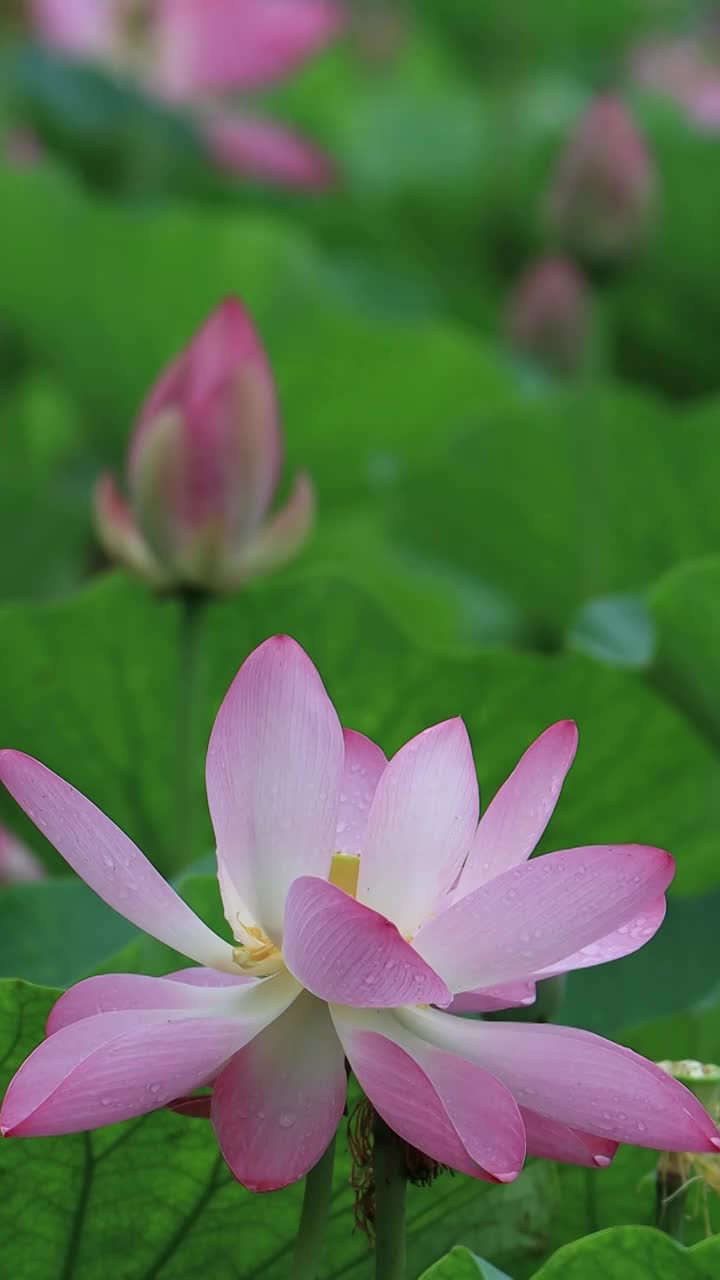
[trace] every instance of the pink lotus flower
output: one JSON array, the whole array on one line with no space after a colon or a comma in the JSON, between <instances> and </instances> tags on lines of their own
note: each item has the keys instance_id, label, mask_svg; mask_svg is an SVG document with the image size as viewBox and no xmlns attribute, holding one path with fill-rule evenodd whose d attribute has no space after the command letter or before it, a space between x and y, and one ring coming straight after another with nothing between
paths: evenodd
<instances>
[{"instance_id":1,"label":"pink lotus flower","mask_svg":"<svg viewBox=\"0 0 720 1280\"><path fill-rule=\"evenodd\" d=\"M341 725L314 667L295 641L281 635L265 642L243 664L222 705L210 737L206 784L217 843L219 885L233 944L210 932L118 828L73 788L22 752L0 754L0 777L20 805L96 892L130 921L202 965L160 979L123 973L86 979L63 994L50 1014L46 1039L18 1070L5 1096L0 1121L5 1135L30 1136L76 1132L149 1112L212 1082L211 1118L224 1156L237 1179L253 1190L277 1189L303 1176L321 1157L339 1124L346 1096L345 1057L378 1113L401 1137L434 1159L478 1178L507 1182L517 1176L528 1153L590 1166L608 1165L619 1142L710 1153L720 1146L718 1131L695 1097L651 1062L594 1034L560 1026L466 1020L453 1014L453 1005L483 1009L527 1001L536 979L625 955L642 945L659 927L674 863L665 851L642 846L590 846L527 860L550 818L576 747L576 729L570 721L553 725L531 746L478 823L478 789L467 731L459 718L434 726L414 738L388 762L377 745Z\"/></svg>"},{"instance_id":2,"label":"pink lotus flower","mask_svg":"<svg viewBox=\"0 0 720 1280\"><path fill-rule=\"evenodd\" d=\"M22 841L0 824L0 885L4 885L32 881L44 878L46 873L41 863Z\"/></svg>"},{"instance_id":3,"label":"pink lotus flower","mask_svg":"<svg viewBox=\"0 0 720 1280\"><path fill-rule=\"evenodd\" d=\"M336 0L30 0L34 31L41 41L72 58L101 61L138 79L151 94L171 103L190 104L202 138L217 164L232 173L255 176L295 187L323 186L332 178L332 167L324 154L291 131L237 112L223 105L223 95L255 91L287 75L340 34L344 17Z\"/></svg>"},{"instance_id":4,"label":"pink lotus flower","mask_svg":"<svg viewBox=\"0 0 720 1280\"><path fill-rule=\"evenodd\" d=\"M272 519L265 518L277 488L282 460L282 443L275 390L269 365L251 321L240 301L230 298L217 308L190 343L164 370L141 409L129 452L128 475L131 504L125 502L111 475L101 477L95 494L98 533L107 552L156 585L184 584L212 590L228 590L283 563L299 551L313 523L314 497L308 477L301 473L285 506Z\"/></svg>"},{"instance_id":5,"label":"pink lotus flower","mask_svg":"<svg viewBox=\"0 0 720 1280\"><path fill-rule=\"evenodd\" d=\"M618 97L609 94L595 99L579 121L562 154L548 196L548 217L552 228L565 246L594 261L611 262L623 257L637 246L648 226L655 195L655 172L647 147L630 113Z\"/></svg>"},{"instance_id":6,"label":"pink lotus flower","mask_svg":"<svg viewBox=\"0 0 720 1280\"><path fill-rule=\"evenodd\" d=\"M590 322L590 304L587 286L583 277L570 259L560 256L547 256L537 260L521 277L510 299L506 319L507 334L512 347L559 373L571 373L580 367L587 350Z\"/></svg>"}]
</instances>

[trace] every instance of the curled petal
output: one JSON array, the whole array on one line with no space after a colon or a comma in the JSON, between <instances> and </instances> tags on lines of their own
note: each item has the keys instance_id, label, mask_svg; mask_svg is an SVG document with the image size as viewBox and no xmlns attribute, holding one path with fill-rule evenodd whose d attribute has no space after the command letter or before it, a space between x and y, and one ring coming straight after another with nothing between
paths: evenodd
<instances>
[{"instance_id":1,"label":"curled petal","mask_svg":"<svg viewBox=\"0 0 720 1280\"><path fill-rule=\"evenodd\" d=\"M619 1144L614 1141L574 1129L547 1118L523 1106L521 1112L526 1131L528 1155L589 1167L606 1167L611 1163Z\"/></svg>"},{"instance_id":2,"label":"curled petal","mask_svg":"<svg viewBox=\"0 0 720 1280\"><path fill-rule=\"evenodd\" d=\"M399 750L382 772L369 813L366 838L360 863L358 899L392 919L404 935L412 937L456 879L477 825L479 794L469 737L463 723L458 717L425 730Z\"/></svg>"},{"instance_id":3,"label":"curled petal","mask_svg":"<svg viewBox=\"0 0 720 1280\"><path fill-rule=\"evenodd\" d=\"M346 1077L342 1049L325 1006L304 991L286 1013L232 1058L215 1082L211 1106L211 1116L224 1157L237 1179L252 1191L267 1191L281 1188L303 1177L319 1160L333 1138L342 1115L346 1093Z\"/></svg>"},{"instance_id":4,"label":"curled petal","mask_svg":"<svg viewBox=\"0 0 720 1280\"><path fill-rule=\"evenodd\" d=\"M167 573L146 542L136 524L132 511L120 492L111 473L106 473L99 478L95 490L94 499L96 531L103 550L112 560L116 560L145 580L156 586L165 585L169 580Z\"/></svg>"},{"instance_id":5,"label":"curled petal","mask_svg":"<svg viewBox=\"0 0 720 1280\"><path fill-rule=\"evenodd\" d=\"M312 529L315 511L315 494L309 478L305 473L299 473L287 503L263 525L248 544L243 546L238 553L229 555L223 564L219 575L218 584L222 589L232 590L248 579L268 573L280 567L297 555L304 545Z\"/></svg>"},{"instance_id":6,"label":"curled petal","mask_svg":"<svg viewBox=\"0 0 720 1280\"><path fill-rule=\"evenodd\" d=\"M527 859L538 843L553 813L565 778L575 756L578 735L576 725L571 721L561 721L547 729L527 750L510 776L496 794L480 821L468 858L461 875L456 896L463 896L509 868Z\"/></svg>"},{"instance_id":7,"label":"curled petal","mask_svg":"<svg viewBox=\"0 0 720 1280\"><path fill-rule=\"evenodd\" d=\"M287 966L300 982L321 999L359 1007L388 1007L411 1003L449 1004L451 997L444 983L401 936L394 924L332 884L314 877L301 877L291 886L287 899L284 944L284 955Z\"/></svg>"},{"instance_id":8,"label":"curled petal","mask_svg":"<svg viewBox=\"0 0 720 1280\"><path fill-rule=\"evenodd\" d=\"M413 1033L486 1068L510 1089L520 1106L535 1111L546 1119L613 1141L666 1150L716 1152L720 1147L720 1133L695 1096L653 1063L593 1033L547 1024L470 1021L431 1010L404 1010L397 1016Z\"/></svg>"},{"instance_id":9,"label":"curled petal","mask_svg":"<svg viewBox=\"0 0 720 1280\"><path fill-rule=\"evenodd\" d=\"M201 136L211 158L219 169L241 178L252 178L302 190L321 190L331 186L335 178L334 166L326 153L293 131L265 120L242 115L226 114L203 116L199 122Z\"/></svg>"},{"instance_id":10,"label":"curled petal","mask_svg":"<svg viewBox=\"0 0 720 1280\"><path fill-rule=\"evenodd\" d=\"M509 1182L519 1173L525 1157L525 1133L520 1113L509 1091L489 1074L449 1053L439 1051L406 1032L389 1013L369 1013L333 1008L333 1018L353 1071L376 1110L396 1133L433 1159L480 1178Z\"/></svg>"},{"instance_id":11,"label":"curled petal","mask_svg":"<svg viewBox=\"0 0 720 1280\"><path fill-rule=\"evenodd\" d=\"M658 900L672 879L675 864L668 853L648 846L595 846L552 853L510 869L453 904L419 931L414 945L456 992L506 983L532 976L621 927Z\"/></svg>"},{"instance_id":12,"label":"curled petal","mask_svg":"<svg viewBox=\"0 0 720 1280\"><path fill-rule=\"evenodd\" d=\"M245 661L226 696L215 721L209 745L206 773L209 804L217 843L222 888L229 920L246 909L251 914L245 925L255 921L277 942L281 941L286 894L292 881L304 873L328 876L334 847L339 793L344 759L342 728L314 665L296 642L284 635L267 640Z\"/></svg>"},{"instance_id":13,"label":"curled petal","mask_svg":"<svg viewBox=\"0 0 720 1280\"><path fill-rule=\"evenodd\" d=\"M210 930L181 899L128 837L89 800L39 762L21 752L7 750L0 752L0 779L27 815L70 865L105 902L139 928L183 954L209 967L237 972L230 946Z\"/></svg>"}]
</instances>

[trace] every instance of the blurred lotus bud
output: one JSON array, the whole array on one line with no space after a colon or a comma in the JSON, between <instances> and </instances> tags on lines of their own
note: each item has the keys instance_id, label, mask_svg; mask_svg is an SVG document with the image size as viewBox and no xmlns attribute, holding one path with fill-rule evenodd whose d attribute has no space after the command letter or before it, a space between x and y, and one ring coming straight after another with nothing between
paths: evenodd
<instances>
[{"instance_id":1,"label":"blurred lotus bud","mask_svg":"<svg viewBox=\"0 0 720 1280\"><path fill-rule=\"evenodd\" d=\"M44 878L45 871L41 863L21 841L4 827L0 826L0 885L19 883Z\"/></svg>"},{"instance_id":2,"label":"blurred lotus bud","mask_svg":"<svg viewBox=\"0 0 720 1280\"><path fill-rule=\"evenodd\" d=\"M560 256L548 256L538 260L523 274L511 295L507 309L505 327L510 345L517 351L556 373L569 374L581 367L585 360L590 336L590 302L588 288L581 274L570 259Z\"/></svg>"},{"instance_id":3,"label":"blurred lotus bud","mask_svg":"<svg viewBox=\"0 0 720 1280\"><path fill-rule=\"evenodd\" d=\"M581 118L562 152L548 195L547 210L549 224L564 246L595 265L611 265L621 260L639 246L648 227L654 204L655 172L647 147L632 117L620 99L611 94L596 99Z\"/></svg>"},{"instance_id":4,"label":"blurred lotus bud","mask_svg":"<svg viewBox=\"0 0 720 1280\"><path fill-rule=\"evenodd\" d=\"M100 539L107 553L156 586L228 591L292 558L304 543L313 522L314 498L308 477L300 473L285 507L268 519L268 512L278 486L283 450L273 377L250 317L240 302L231 298L218 307L188 345L165 370L143 404L131 443L128 462L129 503L125 501L112 476L101 476L96 492L96 517Z\"/></svg>"}]
</instances>

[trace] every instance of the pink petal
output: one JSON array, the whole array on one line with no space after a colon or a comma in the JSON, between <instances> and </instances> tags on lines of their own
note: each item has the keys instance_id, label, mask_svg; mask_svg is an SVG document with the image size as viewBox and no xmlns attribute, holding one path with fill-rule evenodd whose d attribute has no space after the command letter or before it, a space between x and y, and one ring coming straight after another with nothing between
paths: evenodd
<instances>
[{"instance_id":1,"label":"pink petal","mask_svg":"<svg viewBox=\"0 0 720 1280\"><path fill-rule=\"evenodd\" d=\"M231 947L210 930L180 898L128 837L89 800L39 762L21 752L6 750L0 753L0 779L28 816L71 866L101 898L127 919L162 942L195 960L210 967L236 972Z\"/></svg>"},{"instance_id":2,"label":"pink petal","mask_svg":"<svg viewBox=\"0 0 720 1280\"><path fill-rule=\"evenodd\" d=\"M304 473L299 473L292 491L285 505L263 525L247 545L243 545L238 553L227 558L220 582L221 587L226 590L233 590L247 580L270 572L280 567L299 553L311 532L315 510L315 496L309 477Z\"/></svg>"},{"instance_id":3,"label":"pink petal","mask_svg":"<svg viewBox=\"0 0 720 1280\"><path fill-rule=\"evenodd\" d=\"M185 1117L209 1120L211 1116L212 1095L208 1093L198 1095L184 1095L172 1100L167 1104L167 1108Z\"/></svg>"},{"instance_id":4,"label":"pink petal","mask_svg":"<svg viewBox=\"0 0 720 1280\"><path fill-rule=\"evenodd\" d=\"M355 1076L377 1112L395 1133L432 1159L479 1179L495 1180L473 1160L460 1137L437 1090L426 1073L405 1049L381 1033L352 1026L348 1021L336 1019L336 1024Z\"/></svg>"},{"instance_id":5,"label":"pink petal","mask_svg":"<svg viewBox=\"0 0 720 1280\"><path fill-rule=\"evenodd\" d=\"M336 837L336 851L352 855L360 855L364 843L369 810L380 778L387 764L383 751L367 737L351 729L344 729L345 759L340 795Z\"/></svg>"},{"instance_id":6,"label":"pink petal","mask_svg":"<svg viewBox=\"0 0 720 1280\"><path fill-rule=\"evenodd\" d=\"M528 1155L589 1167L606 1167L611 1163L618 1146L617 1142L580 1131L546 1118L531 1110L523 1107L521 1111L526 1130Z\"/></svg>"},{"instance_id":7,"label":"pink petal","mask_svg":"<svg viewBox=\"0 0 720 1280\"><path fill-rule=\"evenodd\" d=\"M284 944L284 958L289 969L306 988L322 999L358 1007L391 1007L411 1003L449 1004L451 997L445 985L402 937L394 924L332 884L314 877L301 877L292 885L287 898Z\"/></svg>"},{"instance_id":8,"label":"pink petal","mask_svg":"<svg viewBox=\"0 0 720 1280\"><path fill-rule=\"evenodd\" d=\"M127 4L127 0L105 0L101 3L96 0L30 0L31 20L37 39L65 53L81 57L106 56L110 54L114 45L116 22Z\"/></svg>"},{"instance_id":9,"label":"pink petal","mask_svg":"<svg viewBox=\"0 0 720 1280\"><path fill-rule=\"evenodd\" d=\"M118 561L153 585L164 585L168 580L168 575L147 544L136 524L134 515L118 488L112 474L106 472L99 479L95 489L94 500L96 532L102 548L111 559Z\"/></svg>"},{"instance_id":10,"label":"pink petal","mask_svg":"<svg viewBox=\"0 0 720 1280\"><path fill-rule=\"evenodd\" d=\"M390 760L381 777L369 813L366 839L361 859L357 898L392 919L405 936L413 936L441 897L453 885L476 828L479 803L478 788L469 739L463 722L456 718L430 728L411 740Z\"/></svg>"},{"instance_id":11,"label":"pink petal","mask_svg":"<svg viewBox=\"0 0 720 1280\"><path fill-rule=\"evenodd\" d=\"M42 1043L21 1067L9 1085L0 1116L0 1130L9 1136L45 1136L83 1131L124 1120L159 1108L181 1093L192 1091L211 1080L248 1035L239 1018L188 1015L166 1011L135 1010L128 1012L101 1014L65 1026Z\"/></svg>"},{"instance_id":12,"label":"pink petal","mask_svg":"<svg viewBox=\"0 0 720 1280\"><path fill-rule=\"evenodd\" d=\"M399 1018L412 1032L449 1051L474 1061L496 1076L511 1090L520 1106L529 1108L547 1119L618 1142L667 1150L710 1152L720 1149L720 1137L713 1122L693 1094L655 1065L627 1049L591 1033L554 1025L470 1021L434 1011L403 1010Z\"/></svg>"},{"instance_id":13,"label":"pink petal","mask_svg":"<svg viewBox=\"0 0 720 1280\"><path fill-rule=\"evenodd\" d=\"M299 986L286 974L263 982L215 993L157 979L155 990L168 987L168 1008L148 1007L152 999L146 988L143 1001L139 994L141 982L152 983L152 979L140 979L135 987L136 1006L121 1011L100 1013L63 1024L63 1001L68 1015L81 1012L77 1005L87 997L90 980L61 999L53 1032L23 1063L8 1087L0 1116L1 1132L21 1136L67 1133L98 1127L150 1111L209 1083L232 1055L284 1012L298 996ZM119 976L127 995L131 975Z\"/></svg>"},{"instance_id":14,"label":"pink petal","mask_svg":"<svg viewBox=\"0 0 720 1280\"><path fill-rule=\"evenodd\" d=\"M170 97L182 99L219 91L244 91L257 88L286 75L322 48L339 33L342 26L342 8L330 0L159 0L157 31L161 60L155 71L156 85Z\"/></svg>"},{"instance_id":15,"label":"pink petal","mask_svg":"<svg viewBox=\"0 0 720 1280\"><path fill-rule=\"evenodd\" d=\"M211 158L219 169L242 178L254 178L298 189L324 189L332 184L335 174L332 162L326 153L293 131L269 121L244 115L226 113L207 115L200 118L197 123Z\"/></svg>"},{"instance_id":16,"label":"pink petal","mask_svg":"<svg viewBox=\"0 0 720 1280\"><path fill-rule=\"evenodd\" d=\"M654 902L649 903L645 910L614 932L588 945L564 959L553 964L535 974L534 978L541 979L573 970L608 962L632 953L641 948L655 934L662 923L666 912L666 898L662 896Z\"/></svg>"},{"instance_id":17,"label":"pink petal","mask_svg":"<svg viewBox=\"0 0 720 1280\"><path fill-rule=\"evenodd\" d=\"M483 1013L515 1007L529 1006L535 1002L535 982L518 981L501 986L458 993L447 1010L455 1014L466 1013Z\"/></svg>"},{"instance_id":18,"label":"pink petal","mask_svg":"<svg viewBox=\"0 0 720 1280\"><path fill-rule=\"evenodd\" d=\"M234 887L240 904L277 942L281 939L286 895L291 882L302 873L328 876L334 847L339 792L344 760L343 736L338 718L313 664L295 640L278 635L257 648L244 663L224 699L213 728L208 752L206 773L209 804L217 842L219 864ZM236 906L226 901L230 917Z\"/></svg>"},{"instance_id":19,"label":"pink petal","mask_svg":"<svg viewBox=\"0 0 720 1280\"><path fill-rule=\"evenodd\" d=\"M235 1177L251 1191L267 1191L282 1188L304 1176L324 1154L340 1123L346 1096L344 1057L326 1007L304 992L284 1015L231 1059L214 1084L211 1114L221 1150Z\"/></svg>"},{"instance_id":20,"label":"pink petal","mask_svg":"<svg viewBox=\"0 0 720 1280\"><path fill-rule=\"evenodd\" d=\"M507 869L527 859L539 841L552 815L567 773L573 761L577 745L577 727L572 721L561 721L547 729L527 750L510 776L497 793L482 817L458 886L458 896L464 896Z\"/></svg>"},{"instance_id":21,"label":"pink petal","mask_svg":"<svg viewBox=\"0 0 720 1280\"><path fill-rule=\"evenodd\" d=\"M646 846L624 845L620 846L593 846L556 852L514 867L457 901L420 930L414 942L417 949L455 992L503 984L533 975L621 927L657 901L673 877L674 861L666 852Z\"/></svg>"},{"instance_id":22,"label":"pink petal","mask_svg":"<svg viewBox=\"0 0 720 1280\"><path fill-rule=\"evenodd\" d=\"M52 1035L63 1027L83 1019L102 1013L138 1010L185 1011L190 1014L216 1013L229 1015L237 1009L237 986L248 986L248 980L241 975L236 979L229 974L216 975L227 981L212 987L170 978L157 978L136 974L110 974L91 977L76 984L63 994L55 1004L48 1018L46 1033ZM198 973L212 975L214 971L199 969Z\"/></svg>"}]
</instances>

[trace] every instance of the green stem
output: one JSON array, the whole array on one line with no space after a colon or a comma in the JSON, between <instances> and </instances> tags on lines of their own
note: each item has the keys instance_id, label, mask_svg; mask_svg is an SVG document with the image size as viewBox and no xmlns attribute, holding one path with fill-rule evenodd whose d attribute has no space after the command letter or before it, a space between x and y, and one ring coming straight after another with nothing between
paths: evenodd
<instances>
[{"instance_id":1,"label":"green stem","mask_svg":"<svg viewBox=\"0 0 720 1280\"><path fill-rule=\"evenodd\" d=\"M177 789L176 807L177 819L176 856L178 869L187 866L196 855L195 844L195 815L197 795L197 746L196 735L200 706L200 666L202 625L207 598L202 593L187 589L180 594L178 711L177 726Z\"/></svg>"},{"instance_id":2,"label":"green stem","mask_svg":"<svg viewBox=\"0 0 720 1280\"><path fill-rule=\"evenodd\" d=\"M334 1137L325 1153L306 1177L302 1211L295 1246L290 1280L316 1280L320 1274L320 1265L332 1190L335 1143Z\"/></svg>"},{"instance_id":3,"label":"green stem","mask_svg":"<svg viewBox=\"0 0 720 1280\"><path fill-rule=\"evenodd\" d=\"M688 1185L685 1172L674 1167L674 1162L666 1154L656 1175L657 1198L656 1221L658 1227L678 1242L683 1244L688 1194Z\"/></svg>"},{"instance_id":4,"label":"green stem","mask_svg":"<svg viewBox=\"0 0 720 1280\"><path fill-rule=\"evenodd\" d=\"M376 1209L376 1257L375 1272L376 1280L405 1280L406 1274L405 1210L406 1188L406 1175L399 1142L381 1118L377 1116L375 1121L373 1154Z\"/></svg>"}]
</instances>

